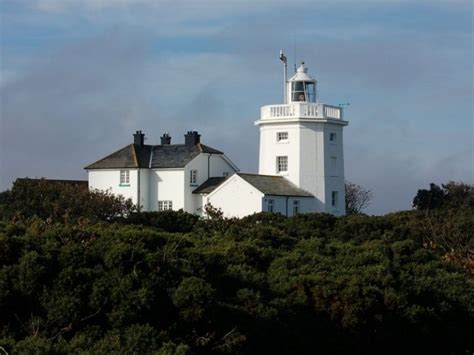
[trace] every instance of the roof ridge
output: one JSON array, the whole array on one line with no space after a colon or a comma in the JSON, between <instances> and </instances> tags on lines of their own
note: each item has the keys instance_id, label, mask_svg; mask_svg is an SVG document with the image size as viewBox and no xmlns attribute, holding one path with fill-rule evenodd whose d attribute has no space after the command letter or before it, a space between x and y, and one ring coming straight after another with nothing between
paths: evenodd
<instances>
[{"instance_id":1,"label":"roof ridge","mask_svg":"<svg viewBox=\"0 0 474 355\"><path fill-rule=\"evenodd\" d=\"M133 144L132 147L132 151L133 155L132 153L135 163L135 164L137 168L141 167L139 166L137 157L136 153L135 144Z\"/></svg>"},{"instance_id":2,"label":"roof ridge","mask_svg":"<svg viewBox=\"0 0 474 355\"><path fill-rule=\"evenodd\" d=\"M152 169L151 168L152 166L153 154L153 153L155 146L151 146L150 150L150 154L148 168Z\"/></svg>"},{"instance_id":3,"label":"roof ridge","mask_svg":"<svg viewBox=\"0 0 474 355\"><path fill-rule=\"evenodd\" d=\"M272 177L279 177L284 178L289 181L289 180L284 177L285 176L280 175L276 175L262 174L252 173L248 173L236 172L236 174L241 175L248 175L255 176Z\"/></svg>"}]
</instances>

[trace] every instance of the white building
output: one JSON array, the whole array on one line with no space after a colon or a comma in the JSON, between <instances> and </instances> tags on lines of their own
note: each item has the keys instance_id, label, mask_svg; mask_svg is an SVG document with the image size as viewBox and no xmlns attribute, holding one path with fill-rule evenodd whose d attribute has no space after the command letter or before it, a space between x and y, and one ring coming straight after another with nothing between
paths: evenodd
<instances>
[{"instance_id":1,"label":"white building","mask_svg":"<svg viewBox=\"0 0 474 355\"><path fill-rule=\"evenodd\" d=\"M325 212L341 215L345 213L343 145L343 127L348 124L343 118L342 108L323 104L317 100L317 81L309 76L303 62L291 79L286 79L286 57L280 56L285 65L284 104L262 107L260 120L255 122L260 131L259 174L244 174L220 151L202 144L198 133L192 130L186 134L184 144L171 144L171 137L166 134L162 136L160 145L144 145L144 134L138 130L134 135L134 142L86 167L90 189L107 190L131 199L145 211L168 210L182 210L203 216L206 203L221 209L226 217L241 217L258 212L267 211L290 216L298 213Z\"/></svg>"},{"instance_id":2,"label":"white building","mask_svg":"<svg viewBox=\"0 0 474 355\"><path fill-rule=\"evenodd\" d=\"M326 212L341 215L345 214L343 142L343 127L349 124L343 119L343 112L341 107L322 104L317 99L317 81L308 75L306 66L302 62L294 76L285 82L284 104L265 106L261 108L261 118L254 123L260 127L260 134L259 174L266 174L283 176L299 187L313 194L316 198L316 211ZM283 57L286 67L286 59Z\"/></svg>"}]
</instances>

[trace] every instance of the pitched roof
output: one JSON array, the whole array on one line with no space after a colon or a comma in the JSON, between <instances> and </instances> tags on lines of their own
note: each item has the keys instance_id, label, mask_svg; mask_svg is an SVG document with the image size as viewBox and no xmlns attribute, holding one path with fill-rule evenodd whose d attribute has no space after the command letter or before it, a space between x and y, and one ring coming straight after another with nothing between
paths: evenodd
<instances>
[{"instance_id":1,"label":"pitched roof","mask_svg":"<svg viewBox=\"0 0 474 355\"><path fill-rule=\"evenodd\" d=\"M267 195L287 196L310 197L314 197L311 193L299 188L294 184L287 179L281 176L264 175L241 173L237 173L239 176L258 190Z\"/></svg>"},{"instance_id":2,"label":"pitched roof","mask_svg":"<svg viewBox=\"0 0 474 355\"><path fill-rule=\"evenodd\" d=\"M263 175L243 173L235 173L240 177L261 192L267 195L284 196L310 197L314 197L311 193L299 188L287 179L281 176ZM193 191L193 193L199 193L208 194L212 192L227 179L224 177L211 177Z\"/></svg>"},{"instance_id":3,"label":"pitched roof","mask_svg":"<svg viewBox=\"0 0 474 355\"><path fill-rule=\"evenodd\" d=\"M206 194L211 192L218 186L227 178L225 177L211 177L193 191L193 193L201 193Z\"/></svg>"},{"instance_id":4,"label":"pitched roof","mask_svg":"<svg viewBox=\"0 0 474 355\"><path fill-rule=\"evenodd\" d=\"M107 169L130 168L179 168L183 167L190 161L201 153L224 154L220 151L199 143L191 146L182 144L174 145L142 145L130 144L103 158L85 167L85 169Z\"/></svg>"}]
</instances>

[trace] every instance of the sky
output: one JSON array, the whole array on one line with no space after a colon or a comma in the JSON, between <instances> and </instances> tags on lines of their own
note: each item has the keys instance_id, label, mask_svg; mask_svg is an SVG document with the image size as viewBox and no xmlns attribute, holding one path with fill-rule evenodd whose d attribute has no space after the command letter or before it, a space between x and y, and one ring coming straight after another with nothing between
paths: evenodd
<instances>
[{"instance_id":1,"label":"sky","mask_svg":"<svg viewBox=\"0 0 474 355\"><path fill-rule=\"evenodd\" d=\"M148 144L158 144L162 133L170 133L173 143L183 143L185 131L198 130L203 143L223 151L244 172L257 172L259 135L254 122L259 119L261 106L282 103L282 66L278 59L280 49L284 50L291 65L304 59L312 76L318 77L320 102L335 105L349 103L345 110L344 153L346 179L372 191L373 198L366 213L377 214L409 209L418 189L451 181L474 183L473 52L473 6L471 1L411 0L310 1L304 0L219 0L0 0L0 191L8 189L17 177L43 177L59 179L88 179L84 166L132 142L132 133L143 130Z\"/></svg>"}]
</instances>

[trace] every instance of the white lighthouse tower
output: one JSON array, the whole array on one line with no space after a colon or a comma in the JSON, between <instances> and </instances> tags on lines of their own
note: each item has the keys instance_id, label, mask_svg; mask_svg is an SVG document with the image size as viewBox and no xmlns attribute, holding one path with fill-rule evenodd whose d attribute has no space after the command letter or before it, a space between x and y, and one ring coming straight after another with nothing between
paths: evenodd
<instances>
[{"instance_id":1,"label":"white lighthouse tower","mask_svg":"<svg viewBox=\"0 0 474 355\"><path fill-rule=\"evenodd\" d=\"M343 127L349 123L343 120L343 111L342 107L323 104L318 101L317 81L308 74L308 70L303 61L292 77L288 80L286 58L281 51L280 58L284 64L284 104L263 106L261 110L261 118L254 123L260 127L259 174L284 176L298 187L307 191L314 195L316 199L314 210L318 212L326 212L338 215L345 215L344 167L343 152Z\"/></svg>"}]
</instances>

